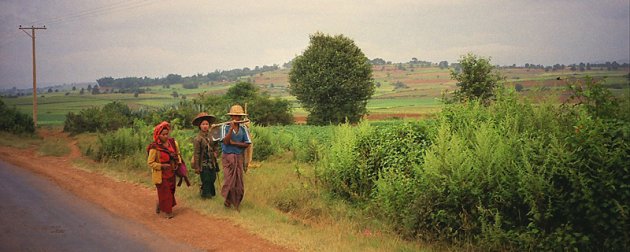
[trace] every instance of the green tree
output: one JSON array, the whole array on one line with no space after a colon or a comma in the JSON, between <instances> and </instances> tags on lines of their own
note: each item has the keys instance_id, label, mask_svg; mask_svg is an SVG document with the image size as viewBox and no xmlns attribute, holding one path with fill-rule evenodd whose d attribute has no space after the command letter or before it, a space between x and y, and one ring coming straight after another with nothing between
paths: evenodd
<instances>
[{"instance_id":1,"label":"green tree","mask_svg":"<svg viewBox=\"0 0 630 252\"><path fill-rule=\"evenodd\" d=\"M167 74L166 80L167 84L173 84L180 83L182 80L182 76L177 74L169 74L168 76Z\"/></svg>"},{"instance_id":2,"label":"green tree","mask_svg":"<svg viewBox=\"0 0 630 252\"><path fill-rule=\"evenodd\" d=\"M289 90L309 113L307 120L309 124L322 124L350 122L357 122L366 112L366 105L368 100L374 92L375 88L370 61L355 44L352 40L342 35L331 36L318 32L310 36L310 44L302 55L296 56L289 74Z\"/></svg>"},{"instance_id":3,"label":"green tree","mask_svg":"<svg viewBox=\"0 0 630 252\"><path fill-rule=\"evenodd\" d=\"M448 65L448 61L440 61L438 65L441 68L439 69L443 69L448 68L449 64Z\"/></svg>"},{"instance_id":4,"label":"green tree","mask_svg":"<svg viewBox=\"0 0 630 252\"><path fill-rule=\"evenodd\" d=\"M247 103L251 103L258 95L258 88L254 84L247 82L239 82L233 86L228 89L225 95L226 99L233 103L243 104Z\"/></svg>"},{"instance_id":5,"label":"green tree","mask_svg":"<svg viewBox=\"0 0 630 252\"><path fill-rule=\"evenodd\" d=\"M462 56L459 63L461 68L459 70L455 69L451 69L451 78L457 81L457 87L460 88L454 92L455 98L461 102L480 99L487 104L492 99L499 84L504 78L501 74L496 71L494 66L490 62L490 58L479 57L469 52L467 55Z\"/></svg>"},{"instance_id":6,"label":"green tree","mask_svg":"<svg viewBox=\"0 0 630 252\"><path fill-rule=\"evenodd\" d=\"M252 83L246 82L240 82L229 88L224 97L229 102L228 106L237 103L243 105L247 104L247 109L248 117L257 124L264 125L285 125L293 123L293 117L291 113L291 105L289 101L277 98L271 99L266 92L261 93L258 87Z\"/></svg>"}]
</instances>

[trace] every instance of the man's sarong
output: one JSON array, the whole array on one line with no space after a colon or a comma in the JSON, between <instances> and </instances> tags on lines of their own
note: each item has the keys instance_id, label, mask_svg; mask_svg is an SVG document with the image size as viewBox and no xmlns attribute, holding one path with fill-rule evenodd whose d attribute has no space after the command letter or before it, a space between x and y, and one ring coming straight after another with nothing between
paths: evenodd
<instances>
[{"instance_id":1,"label":"man's sarong","mask_svg":"<svg viewBox=\"0 0 630 252\"><path fill-rule=\"evenodd\" d=\"M224 198L226 202L235 207L239 206L242 200L244 195L243 172L243 154L229 154L223 153L222 158L223 169L224 177L224 181L221 193Z\"/></svg>"}]
</instances>

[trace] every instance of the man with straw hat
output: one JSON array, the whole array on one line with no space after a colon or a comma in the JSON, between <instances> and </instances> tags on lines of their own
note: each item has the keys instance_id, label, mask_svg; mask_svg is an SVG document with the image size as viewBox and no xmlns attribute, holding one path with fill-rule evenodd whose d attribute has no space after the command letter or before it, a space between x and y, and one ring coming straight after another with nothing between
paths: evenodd
<instances>
[{"instance_id":1,"label":"man with straw hat","mask_svg":"<svg viewBox=\"0 0 630 252\"><path fill-rule=\"evenodd\" d=\"M192 121L192 125L199 127L199 134L193 139L193 167L196 173L200 175L201 184L200 191L201 197L205 199L214 197L216 193L214 184L216 180L216 174L219 170L217 159L217 155L218 146L216 142L212 141L209 132L210 127L216 120L215 116L202 112L197 115Z\"/></svg>"},{"instance_id":2,"label":"man with straw hat","mask_svg":"<svg viewBox=\"0 0 630 252\"><path fill-rule=\"evenodd\" d=\"M221 193L225 200L224 204L227 208L234 206L237 211L241 211L239 207L244 195L243 175L244 151L251 143L251 139L245 126L240 123L246 114L240 105L233 105L227 114L232 118L229 124L225 124L222 132L224 136L222 143L222 162L223 166L224 182Z\"/></svg>"}]
</instances>

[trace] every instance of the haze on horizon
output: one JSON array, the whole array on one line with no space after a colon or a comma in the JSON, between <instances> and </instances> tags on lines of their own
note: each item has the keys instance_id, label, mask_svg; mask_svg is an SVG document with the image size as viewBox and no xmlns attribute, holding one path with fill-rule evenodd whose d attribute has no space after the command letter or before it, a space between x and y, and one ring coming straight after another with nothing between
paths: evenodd
<instances>
[{"instance_id":1,"label":"haze on horizon","mask_svg":"<svg viewBox=\"0 0 630 252\"><path fill-rule=\"evenodd\" d=\"M105 1L88 0L38 1L2 0L0 6L0 89L14 87L27 88L32 86L31 40L18 26L46 26L47 30L37 30L37 83L68 83L93 82L100 77L163 77L171 73L187 76L237 68L282 64L301 54L308 45L310 35L318 31L332 35L341 34L352 39L369 59L380 58L394 62L407 62L413 59L435 62L445 60L452 63L468 52L492 59L492 63L500 65L598 63L609 61L630 62L630 3L626 0L536 0L528 1L506 0L431 0L419 1L405 0L377 1L373 0L259 1L248 0L224 1L109 0Z\"/></svg>"}]
</instances>

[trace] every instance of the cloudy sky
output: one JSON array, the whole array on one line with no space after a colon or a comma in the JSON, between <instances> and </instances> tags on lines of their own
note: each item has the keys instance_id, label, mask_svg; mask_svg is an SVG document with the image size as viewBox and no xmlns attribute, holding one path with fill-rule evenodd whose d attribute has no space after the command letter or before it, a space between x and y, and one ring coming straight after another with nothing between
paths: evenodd
<instances>
[{"instance_id":1,"label":"cloudy sky","mask_svg":"<svg viewBox=\"0 0 630 252\"><path fill-rule=\"evenodd\" d=\"M199 73L285 63L301 53L308 45L310 35L318 31L331 35L342 34L354 40L369 59L380 58L394 62L406 62L414 57L420 60L457 62L460 56L468 52L491 58L493 63L503 65L531 63L549 65L557 63L568 64L583 62L630 61L630 4L628 0L527 0L314 0L310 1L250 0L217 1L213 0L56 0L0 0L0 88L24 88L32 86L32 67L31 38L17 26L47 26L46 30L36 30L38 84L92 82L101 77L163 77L171 73L187 76Z\"/></svg>"}]
</instances>

